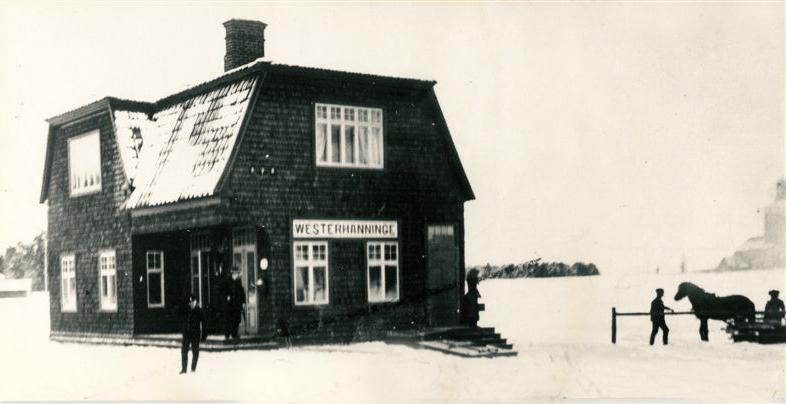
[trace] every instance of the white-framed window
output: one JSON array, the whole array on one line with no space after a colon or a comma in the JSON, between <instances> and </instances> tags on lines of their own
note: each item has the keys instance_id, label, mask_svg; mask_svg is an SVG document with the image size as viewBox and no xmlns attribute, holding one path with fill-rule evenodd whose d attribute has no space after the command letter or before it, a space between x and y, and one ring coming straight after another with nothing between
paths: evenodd
<instances>
[{"instance_id":1,"label":"white-framed window","mask_svg":"<svg viewBox=\"0 0 786 404\"><path fill-rule=\"evenodd\" d=\"M99 306L101 311L117 311L117 287L116 264L115 250L106 250L99 253Z\"/></svg>"},{"instance_id":2,"label":"white-framed window","mask_svg":"<svg viewBox=\"0 0 786 404\"><path fill-rule=\"evenodd\" d=\"M399 298L399 279L398 242L367 242L367 275L368 297L368 302L384 302L397 301Z\"/></svg>"},{"instance_id":3,"label":"white-framed window","mask_svg":"<svg viewBox=\"0 0 786 404\"><path fill-rule=\"evenodd\" d=\"M61 312L76 312L77 308L77 293L75 271L75 256L72 254L61 256L60 264L61 278Z\"/></svg>"},{"instance_id":4,"label":"white-framed window","mask_svg":"<svg viewBox=\"0 0 786 404\"><path fill-rule=\"evenodd\" d=\"M384 157L383 136L383 116L382 109L316 103L315 108L315 144L316 162L318 166L361 168L383 168Z\"/></svg>"},{"instance_id":5,"label":"white-framed window","mask_svg":"<svg viewBox=\"0 0 786 404\"><path fill-rule=\"evenodd\" d=\"M164 253L161 251L146 251L146 258L147 280L147 299L148 307L153 308L157 308L164 307Z\"/></svg>"},{"instance_id":6,"label":"white-framed window","mask_svg":"<svg viewBox=\"0 0 786 404\"><path fill-rule=\"evenodd\" d=\"M328 249L327 242L295 242L293 247L294 263L294 296L296 305L315 305L328 304L329 300L329 282Z\"/></svg>"},{"instance_id":7,"label":"white-framed window","mask_svg":"<svg viewBox=\"0 0 786 404\"><path fill-rule=\"evenodd\" d=\"M98 129L93 131L68 138L68 154L69 182L70 196L76 196L101 191L101 167L100 144L100 133Z\"/></svg>"}]
</instances>

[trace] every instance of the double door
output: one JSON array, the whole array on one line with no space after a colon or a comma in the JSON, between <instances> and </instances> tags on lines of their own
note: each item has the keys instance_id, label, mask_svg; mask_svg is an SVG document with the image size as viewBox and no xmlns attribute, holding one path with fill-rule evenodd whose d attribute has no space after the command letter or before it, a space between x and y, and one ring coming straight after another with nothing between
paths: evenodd
<instances>
[{"instance_id":1,"label":"double door","mask_svg":"<svg viewBox=\"0 0 786 404\"><path fill-rule=\"evenodd\" d=\"M222 258L220 254L205 250L196 249L191 251L191 260L189 278L190 291L196 298L201 308L203 308L206 331L208 333L217 332L223 328L222 313L222 275L221 271L222 267Z\"/></svg>"},{"instance_id":2,"label":"double door","mask_svg":"<svg viewBox=\"0 0 786 404\"><path fill-rule=\"evenodd\" d=\"M218 275L220 260L208 251L196 250L192 250L191 255L190 286L191 293L195 295L200 306L205 309L211 309L214 303L218 303L219 295L218 297L215 289L219 282Z\"/></svg>"},{"instance_id":3,"label":"double door","mask_svg":"<svg viewBox=\"0 0 786 404\"><path fill-rule=\"evenodd\" d=\"M241 324L241 331L246 333L253 334L257 333L258 329L258 325L257 321L258 317L257 298L256 250L255 245L251 244L233 246L233 266L240 270L241 276L240 276L246 295L246 310L243 322Z\"/></svg>"}]
</instances>

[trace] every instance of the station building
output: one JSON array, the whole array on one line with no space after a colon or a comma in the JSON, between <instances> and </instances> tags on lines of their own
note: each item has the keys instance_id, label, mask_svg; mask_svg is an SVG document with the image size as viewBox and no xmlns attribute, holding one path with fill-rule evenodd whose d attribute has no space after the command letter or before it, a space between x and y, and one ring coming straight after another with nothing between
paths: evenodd
<instances>
[{"instance_id":1,"label":"station building","mask_svg":"<svg viewBox=\"0 0 786 404\"><path fill-rule=\"evenodd\" d=\"M211 80L149 103L108 97L48 119L49 131L40 203L48 203L48 275L52 335L131 335L178 332L178 310L193 292L207 313L210 332L221 330L220 281L233 266L240 269L247 296L243 333L262 336L304 336L329 339L374 339L386 331L456 325L464 283L464 202L475 199L434 92L435 82L278 64L264 58L264 22L241 20L226 21L225 72Z\"/></svg>"}]
</instances>

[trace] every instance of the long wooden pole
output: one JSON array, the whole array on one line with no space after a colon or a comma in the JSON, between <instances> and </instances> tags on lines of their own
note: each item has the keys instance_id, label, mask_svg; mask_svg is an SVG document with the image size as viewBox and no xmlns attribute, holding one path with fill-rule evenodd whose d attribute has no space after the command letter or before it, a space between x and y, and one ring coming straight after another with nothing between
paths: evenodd
<instances>
[{"instance_id":1,"label":"long wooden pole","mask_svg":"<svg viewBox=\"0 0 786 404\"><path fill-rule=\"evenodd\" d=\"M617 323L617 316L649 316L652 314L648 312L617 312L616 307L612 307L611 337L611 342L616 345ZM664 316L671 315L695 315L696 313L692 311L683 311L679 312L664 312L663 314ZM762 311L756 311L755 314L757 315L766 314ZM726 314L729 312L715 312L715 314ZM703 312L702 314L708 315L709 314L713 314L713 312Z\"/></svg>"},{"instance_id":2,"label":"long wooden pole","mask_svg":"<svg viewBox=\"0 0 786 404\"><path fill-rule=\"evenodd\" d=\"M648 316L652 314L648 312L616 312L616 316ZM663 315L695 315L696 313L692 311L683 311L679 312L664 312ZM719 311L715 312L709 311L703 311L702 314L710 315L713 314L724 314L722 315L728 314L728 311ZM761 311L756 311L755 314L765 314L765 312Z\"/></svg>"}]
</instances>

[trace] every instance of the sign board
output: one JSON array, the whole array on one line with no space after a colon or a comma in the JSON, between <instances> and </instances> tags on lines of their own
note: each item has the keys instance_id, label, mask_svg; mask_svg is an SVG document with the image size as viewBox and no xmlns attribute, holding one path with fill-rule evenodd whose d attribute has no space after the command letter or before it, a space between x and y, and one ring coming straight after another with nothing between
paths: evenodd
<instances>
[{"instance_id":1,"label":"sign board","mask_svg":"<svg viewBox=\"0 0 786 404\"><path fill-rule=\"evenodd\" d=\"M317 238L321 239L330 238L355 239L396 239L398 236L397 221L348 220L294 219L292 230L293 238L300 239L313 239Z\"/></svg>"}]
</instances>

